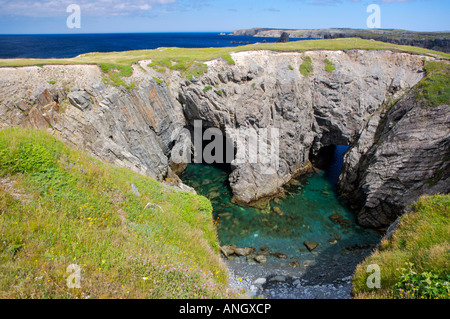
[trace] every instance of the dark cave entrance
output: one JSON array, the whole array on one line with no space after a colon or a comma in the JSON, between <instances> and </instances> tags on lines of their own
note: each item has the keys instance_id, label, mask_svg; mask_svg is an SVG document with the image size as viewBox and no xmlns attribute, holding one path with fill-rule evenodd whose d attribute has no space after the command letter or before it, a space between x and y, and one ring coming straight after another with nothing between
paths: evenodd
<instances>
[{"instance_id":1,"label":"dark cave entrance","mask_svg":"<svg viewBox=\"0 0 450 319\"><path fill-rule=\"evenodd\" d=\"M196 150L192 155L191 163L195 164L210 165L223 171L229 175L232 171L231 163L234 159L237 151L233 141L226 133L224 129L196 124L189 126L189 130L191 133L191 140L195 150Z\"/></svg>"},{"instance_id":2,"label":"dark cave entrance","mask_svg":"<svg viewBox=\"0 0 450 319\"><path fill-rule=\"evenodd\" d=\"M344 154L348 149L350 145L337 145L334 144L321 147L315 156L311 150L310 155L310 159L314 167L325 171L325 177L334 185L336 185L343 166L343 158Z\"/></svg>"}]
</instances>

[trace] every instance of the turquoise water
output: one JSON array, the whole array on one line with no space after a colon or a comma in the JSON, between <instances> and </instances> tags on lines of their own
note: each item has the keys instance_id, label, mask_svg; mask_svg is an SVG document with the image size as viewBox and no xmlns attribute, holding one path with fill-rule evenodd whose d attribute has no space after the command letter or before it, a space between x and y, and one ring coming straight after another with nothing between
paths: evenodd
<instances>
[{"instance_id":1,"label":"turquoise water","mask_svg":"<svg viewBox=\"0 0 450 319\"><path fill-rule=\"evenodd\" d=\"M267 247L273 252L280 252L287 255L292 260L302 261L311 258L311 253L305 249L303 242L308 241L316 242L321 246L315 252L331 256L339 252L344 248L355 245L374 244L380 238L375 232L364 229L356 224L354 215L338 196L336 192L335 185L341 167L342 149L337 148L337 159L329 168L306 175L285 187L285 195L270 202L270 209L260 210L250 207L242 207L231 202L232 193L228 183L228 172L214 166L201 164L190 164L181 177L184 183L194 188L200 194L209 198L213 206L213 217L216 222L220 245L229 245L234 244L240 247ZM335 223L329 218L333 215L338 217L341 223Z\"/></svg>"}]
</instances>

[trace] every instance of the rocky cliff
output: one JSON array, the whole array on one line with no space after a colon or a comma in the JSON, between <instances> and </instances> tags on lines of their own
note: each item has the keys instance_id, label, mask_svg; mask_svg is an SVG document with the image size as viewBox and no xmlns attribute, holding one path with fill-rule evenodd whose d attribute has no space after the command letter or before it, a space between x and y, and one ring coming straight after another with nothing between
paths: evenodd
<instances>
[{"instance_id":1,"label":"rocky cliff","mask_svg":"<svg viewBox=\"0 0 450 319\"><path fill-rule=\"evenodd\" d=\"M249 51L231 54L231 62L220 58L204 62L208 68L204 74L187 79L178 71L170 70L160 73L147 65L152 61L142 61L134 65L132 76L124 79L131 85L128 89L109 84L99 67L90 65L0 68L0 128L19 125L36 127L49 130L64 140L86 150L97 157L158 179L173 181L179 187L184 187L173 173L181 171L183 166L172 162L172 151L179 146L190 149L192 145L187 136L174 134L183 128L192 129L195 120L202 120L203 128L213 127L228 133L241 129L254 129L261 138L265 129L276 128L279 132L279 162L276 171L271 171L267 163L250 161L251 152L231 164L230 183L236 202L250 203L277 194L283 184L310 168L310 159L324 146L340 144L352 145L345 162L345 167L340 183L343 192L355 197L361 211L359 221L365 225L383 226L396 215L391 202L403 206L427 187L430 177L433 185L426 190L430 192L440 191L448 178L448 167L433 161L434 155L448 150L448 106L444 105L431 109L414 107L405 96L387 116L380 111L387 102L401 97L425 76L423 56L399 52L358 50L344 51L320 51L295 52ZM402 153L396 160L400 176L412 176L415 191L408 193L410 186L394 174L389 183L391 158L397 151ZM425 128L435 125L436 132L432 134ZM399 192L389 197L386 192ZM229 134L230 139L236 141L236 136ZM420 149L421 153L414 153L413 149Z\"/></svg>"},{"instance_id":2,"label":"rocky cliff","mask_svg":"<svg viewBox=\"0 0 450 319\"><path fill-rule=\"evenodd\" d=\"M377 114L371 119L344 157L344 168L338 182L338 187L341 193L345 194L358 209L357 217L360 224L373 227L384 227L388 226L421 195L443 193L450 193L450 110L449 103L430 107L422 100L418 99L416 90L411 90L402 97L381 117Z\"/></svg>"}]
</instances>

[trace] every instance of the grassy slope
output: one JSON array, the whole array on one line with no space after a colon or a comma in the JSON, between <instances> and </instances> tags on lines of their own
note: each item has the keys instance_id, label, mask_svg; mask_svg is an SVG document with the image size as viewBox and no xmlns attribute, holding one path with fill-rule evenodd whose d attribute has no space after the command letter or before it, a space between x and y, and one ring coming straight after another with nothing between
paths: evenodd
<instances>
[{"instance_id":1,"label":"grassy slope","mask_svg":"<svg viewBox=\"0 0 450 319\"><path fill-rule=\"evenodd\" d=\"M205 61L215 58L222 57L230 63L233 64L229 59L229 53L261 49L281 51L296 51L300 52L319 49L330 50L357 49L392 50L428 55L448 59L450 58L450 54L447 54L417 47L397 45L387 43L356 38L343 38L341 39L295 41L285 43L263 43L236 47L214 48L187 49L181 48L163 48L151 50L141 50L120 52L100 53L89 53L74 58L64 59L0 59L0 66L15 66L59 64L91 64L106 65L101 69L107 69L113 65L128 66L141 60L145 60L152 59L155 63L165 62L169 59L180 60L184 63L188 61Z\"/></svg>"},{"instance_id":2,"label":"grassy slope","mask_svg":"<svg viewBox=\"0 0 450 319\"><path fill-rule=\"evenodd\" d=\"M111 167L79 151L68 148L61 142L41 131L14 128L0 131L0 298L104 298L207 298L225 297L226 270L219 260L216 232L211 219L212 205L205 197L167 189L158 182L125 169ZM82 268L80 290L66 287L66 267L74 262ZM136 196L131 187L131 182L137 186L141 196ZM160 205L152 207L144 208L148 202Z\"/></svg>"},{"instance_id":3,"label":"grassy slope","mask_svg":"<svg viewBox=\"0 0 450 319\"><path fill-rule=\"evenodd\" d=\"M399 280L401 273L401 268L405 266L406 262L414 264L415 271L419 274L423 272L429 272L443 276L450 275L449 263L450 257L450 195L434 195L436 196L421 197L413 206L413 213L403 215L397 229L392 237L382 241L378 250L376 251L357 267L353 281L353 291L357 298L391 298L394 286ZM367 265L376 264L380 265L381 283L381 289L369 289L366 284L366 280L371 273L366 273Z\"/></svg>"}]
</instances>

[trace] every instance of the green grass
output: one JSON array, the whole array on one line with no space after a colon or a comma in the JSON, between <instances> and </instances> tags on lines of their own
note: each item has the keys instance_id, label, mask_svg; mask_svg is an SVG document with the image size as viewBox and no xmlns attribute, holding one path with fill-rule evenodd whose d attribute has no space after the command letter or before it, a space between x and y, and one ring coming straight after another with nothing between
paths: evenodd
<instances>
[{"instance_id":1,"label":"green grass","mask_svg":"<svg viewBox=\"0 0 450 319\"><path fill-rule=\"evenodd\" d=\"M48 83L52 85L56 83L56 81L50 80L52 81L48 81Z\"/></svg>"},{"instance_id":2,"label":"green grass","mask_svg":"<svg viewBox=\"0 0 450 319\"><path fill-rule=\"evenodd\" d=\"M426 61L424 65L427 74L425 78L420 81L415 88L417 93L416 98L418 100L423 100L427 106L435 106L443 104L448 104L450 100L450 68L448 63L436 61Z\"/></svg>"},{"instance_id":3,"label":"green grass","mask_svg":"<svg viewBox=\"0 0 450 319\"><path fill-rule=\"evenodd\" d=\"M288 65L288 67L290 70L294 70L294 67L292 65Z\"/></svg>"},{"instance_id":4,"label":"green grass","mask_svg":"<svg viewBox=\"0 0 450 319\"><path fill-rule=\"evenodd\" d=\"M327 59L324 60L325 64L325 70L329 72L331 72L335 70L335 68L332 62Z\"/></svg>"},{"instance_id":5,"label":"green grass","mask_svg":"<svg viewBox=\"0 0 450 319\"><path fill-rule=\"evenodd\" d=\"M304 56L303 59L303 61L299 68L300 73L305 77L310 75L313 71L312 60L310 56Z\"/></svg>"},{"instance_id":6,"label":"green grass","mask_svg":"<svg viewBox=\"0 0 450 319\"><path fill-rule=\"evenodd\" d=\"M153 79L158 83L156 84L160 84L164 83L164 81L156 77L153 77Z\"/></svg>"},{"instance_id":7,"label":"green grass","mask_svg":"<svg viewBox=\"0 0 450 319\"><path fill-rule=\"evenodd\" d=\"M225 54L220 57L225 60L226 62L227 60L227 64L231 65L235 65L235 61L232 58L230 54Z\"/></svg>"},{"instance_id":8,"label":"green grass","mask_svg":"<svg viewBox=\"0 0 450 319\"><path fill-rule=\"evenodd\" d=\"M69 148L43 131L13 128L0 131L0 242L0 298L140 298L225 298L226 270L219 258L217 235L211 218L212 206L205 197L168 189L156 181L125 169L117 168L104 164L80 151ZM81 288L67 288L66 281L68 275L66 268L73 262L81 267ZM141 195L137 197L131 189L131 184L136 185ZM143 209L149 203L155 204Z\"/></svg>"},{"instance_id":9,"label":"green grass","mask_svg":"<svg viewBox=\"0 0 450 319\"><path fill-rule=\"evenodd\" d=\"M202 91L205 92L206 92L213 89L213 87L211 86L205 86Z\"/></svg>"},{"instance_id":10,"label":"green grass","mask_svg":"<svg viewBox=\"0 0 450 319\"><path fill-rule=\"evenodd\" d=\"M405 279L405 275L409 274L409 269L405 269L405 265L413 265L417 278L424 277L430 274L436 278L446 278L450 273L449 265L450 255L450 195L422 196L413 206L413 213L409 213L402 216L399 226L391 238L381 242L379 249L358 266L353 281L353 291L357 298L400 298L398 287L404 286L409 279L411 284L415 279L410 277ZM366 281L370 273L366 273L367 265L376 264L380 265L381 281L381 288L367 288ZM450 295L440 293L440 298L450 298ZM410 294L404 297L415 297ZM426 298L425 294L421 296Z\"/></svg>"}]
</instances>

